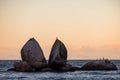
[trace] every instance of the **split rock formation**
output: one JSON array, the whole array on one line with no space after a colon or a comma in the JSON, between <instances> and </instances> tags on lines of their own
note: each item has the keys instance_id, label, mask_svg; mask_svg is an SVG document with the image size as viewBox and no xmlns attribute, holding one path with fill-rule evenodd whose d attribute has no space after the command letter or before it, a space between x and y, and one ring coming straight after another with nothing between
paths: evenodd
<instances>
[{"instance_id":1,"label":"split rock formation","mask_svg":"<svg viewBox=\"0 0 120 80\"><path fill-rule=\"evenodd\" d=\"M22 71L23 72L33 71L48 72L48 71L51 72L64 72L68 71L83 70L117 70L117 68L115 64L108 60L101 60L91 61L87 63L80 68L78 67L74 67L70 64L67 63L67 58L68 54L67 53L67 49L64 44L63 42L62 42L58 39L56 39L52 47L49 58L48 63L48 65L46 60L45 58L42 50L38 42L33 38L29 39L31 40L28 40L26 44L22 47L21 51L21 55L22 61L18 62L17 61L14 65L14 68L8 70Z\"/></svg>"}]
</instances>

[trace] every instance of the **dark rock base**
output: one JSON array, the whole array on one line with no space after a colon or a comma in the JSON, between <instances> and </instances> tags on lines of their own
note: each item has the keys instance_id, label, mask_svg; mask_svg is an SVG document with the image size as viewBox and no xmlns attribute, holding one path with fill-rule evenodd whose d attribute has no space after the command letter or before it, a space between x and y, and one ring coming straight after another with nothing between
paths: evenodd
<instances>
[{"instance_id":1,"label":"dark rock base","mask_svg":"<svg viewBox=\"0 0 120 80\"><path fill-rule=\"evenodd\" d=\"M118 70L115 64L108 60L95 60L97 61L92 61L87 63L81 67L81 70Z\"/></svg>"},{"instance_id":2,"label":"dark rock base","mask_svg":"<svg viewBox=\"0 0 120 80\"><path fill-rule=\"evenodd\" d=\"M18 62L14 64L14 68L8 69L8 71L12 71L23 72L66 72L80 70L80 68L78 67L72 67L72 65L68 64L67 64L63 66L58 67L58 65L55 69L55 67L53 68L52 66L52 68L47 65L48 64L40 63L35 63L31 65L32 64L25 61L21 61L19 62Z\"/></svg>"},{"instance_id":3,"label":"dark rock base","mask_svg":"<svg viewBox=\"0 0 120 80\"><path fill-rule=\"evenodd\" d=\"M44 68L40 70L35 70L35 69L28 71L16 70L15 68L11 68L7 70L9 71L13 71L22 72L72 72L80 70L82 70L78 67L71 67L71 69L67 70L69 69L65 70L67 69L63 70L55 70L48 67L49 68Z\"/></svg>"}]
</instances>

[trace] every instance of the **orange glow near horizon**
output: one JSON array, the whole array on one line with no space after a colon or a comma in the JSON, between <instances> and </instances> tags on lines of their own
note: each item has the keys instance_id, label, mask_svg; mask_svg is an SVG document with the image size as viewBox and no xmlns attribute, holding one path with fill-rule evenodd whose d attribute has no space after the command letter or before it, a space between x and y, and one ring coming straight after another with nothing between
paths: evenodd
<instances>
[{"instance_id":1,"label":"orange glow near horizon","mask_svg":"<svg viewBox=\"0 0 120 80\"><path fill-rule=\"evenodd\" d=\"M46 0L42 1L36 0L29 0L23 1L25 0L20 1L12 0L13 1L5 0L0 0L0 38L1 36L0 43L0 60L5 59L5 60L10 59L21 59L20 56L20 51L22 47L29 39L29 38L34 37L39 43L41 47L42 48L46 58L48 59L50 52L52 46L57 36L64 44L65 44L68 50L68 59L97 59L101 58L116 59L120 59L120 1L118 0L73 0L75 1L67 0L57 0L59 1L53 0L52 1Z\"/></svg>"}]
</instances>

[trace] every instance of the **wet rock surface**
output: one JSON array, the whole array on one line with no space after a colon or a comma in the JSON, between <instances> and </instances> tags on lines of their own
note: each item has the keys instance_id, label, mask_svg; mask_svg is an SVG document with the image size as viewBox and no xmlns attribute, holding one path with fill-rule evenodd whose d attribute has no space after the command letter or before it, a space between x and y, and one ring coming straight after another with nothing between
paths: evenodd
<instances>
[{"instance_id":1,"label":"wet rock surface","mask_svg":"<svg viewBox=\"0 0 120 80\"><path fill-rule=\"evenodd\" d=\"M95 60L97 61L92 61L87 63L81 67L81 70L117 70L117 69L116 65L109 60Z\"/></svg>"}]
</instances>

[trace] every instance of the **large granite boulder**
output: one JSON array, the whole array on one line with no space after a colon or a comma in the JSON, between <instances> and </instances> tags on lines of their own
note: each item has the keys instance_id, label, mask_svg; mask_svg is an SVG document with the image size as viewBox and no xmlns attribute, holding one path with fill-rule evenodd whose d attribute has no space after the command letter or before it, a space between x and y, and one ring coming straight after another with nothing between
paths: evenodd
<instances>
[{"instance_id":1,"label":"large granite boulder","mask_svg":"<svg viewBox=\"0 0 120 80\"><path fill-rule=\"evenodd\" d=\"M49 67L54 69L58 69L66 65L67 59L67 50L65 46L60 40L56 39L55 43L53 44L52 49L50 54L48 63Z\"/></svg>"},{"instance_id":2,"label":"large granite boulder","mask_svg":"<svg viewBox=\"0 0 120 80\"><path fill-rule=\"evenodd\" d=\"M14 66L17 71L21 71L21 70L23 67L24 66L28 66L28 63L31 68L32 66L32 69L39 70L43 68L47 67L47 63L45 58L43 54L43 52L37 41L33 38L32 38L28 41L27 42L23 47L21 50L21 57L23 62L15 63L15 66ZM27 70L27 68L24 68L22 71L31 70L29 69Z\"/></svg>"},{"instance_id":3,"label":"large granite boulder","mask_svg":"<svg viewBox=\"0 0 120 80\"><path fill-rule=\"evenodd\" d=\"M81 70L117 70L117 68L115 64L108 60L94 60L96 61L91 61L87 63L81 67Z\"/></svg>"},{"instance_id":4,"label":"large granite boulder","mask_svg":"<svg viewBox=\"0 0 120 80\"><path fill-rule=\"evenodd\" d=\"M38 42L33 38L32 38L28 41L27 42L23 47L21 50L21 56L23 61L30 62L41 62L46 63L46 60L43 54L43 52Z\"/></svg>"},{"instance_id":5,"label":"large granite boulder","mask_svg":"<svg viewBox=\"0 0 120 80\"><path fill-rule=\"evenodd\" d=\"M64 72L69 71L81 70L79 69L81 68L76 67L72 67L72 65L71 64L67 64L67 50L64 44L62 44L64 43L59 40L57 38L54 44L53 44L49 58L48 64L50 68L56 71Z\"/></svg>"}]
</instances>

